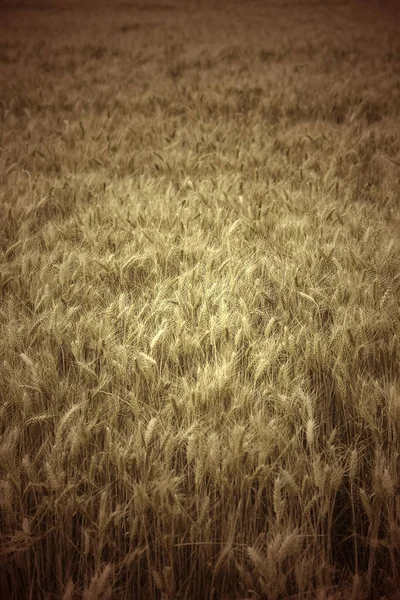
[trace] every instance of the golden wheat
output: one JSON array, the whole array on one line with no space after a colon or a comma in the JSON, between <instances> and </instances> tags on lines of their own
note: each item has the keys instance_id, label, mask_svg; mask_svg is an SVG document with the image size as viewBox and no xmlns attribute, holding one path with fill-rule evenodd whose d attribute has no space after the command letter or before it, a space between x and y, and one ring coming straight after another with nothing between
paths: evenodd
<instances>
[{"instance_id":1,"label":"golden wheat","mask_svg":"<svg viewBox=\"0 0 400 600\"><path fill-rule=\"evenodd\" d=\"M224 7L206 0L174 3L98 2L95 7L34 1L1 7L0 80L0 481L0 595L15 600L27 596L95 599L162 598L352 598L393 593L400 588L398 528L399 378L399 181L400 145L397 131L398 9L390 2L364 4L362 12L351 5L265 4L226 0Z\"/></svg>"}]
</instances>

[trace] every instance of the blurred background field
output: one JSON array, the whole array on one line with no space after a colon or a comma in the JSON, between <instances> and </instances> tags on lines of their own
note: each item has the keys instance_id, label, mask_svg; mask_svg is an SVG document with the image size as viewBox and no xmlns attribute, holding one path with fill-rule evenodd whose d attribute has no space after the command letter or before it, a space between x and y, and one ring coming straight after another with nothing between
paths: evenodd
<instances>
[{"instance_id":1,"label":"blurred background field","mask_svg":"<svg viewBox=\"0 0 400 600\"><path fill-rule=\"evenodd\" d=\"M207 2L90 2L26 0L0 3L0 597L14 600L150 600L248 600L397 598L400 590L400 385L399 372L400 274L400 139L400 14L396 2Z\"/></svg>"}]
</instances>

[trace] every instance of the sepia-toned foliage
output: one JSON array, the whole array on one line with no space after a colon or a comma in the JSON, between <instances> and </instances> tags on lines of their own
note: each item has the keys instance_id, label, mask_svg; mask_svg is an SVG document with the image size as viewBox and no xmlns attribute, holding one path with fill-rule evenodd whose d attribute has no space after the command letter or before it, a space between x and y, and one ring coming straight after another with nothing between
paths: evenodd
<instances>
[{"instance_id":1,"label":"sepia-toned foliage","mask_svg":"<svg viewBox=\"0 0 400 600\"><path fill-rule=\"evenodd\" d=\"M29 0L22 3L2 3L0 12L0 596L8 599L119 600L245 600L389 598L400 590L400 235L400 86L399 10L391 2L216 2L202 1L77 3L73 1Z\"/></svg>"}]
</instances>

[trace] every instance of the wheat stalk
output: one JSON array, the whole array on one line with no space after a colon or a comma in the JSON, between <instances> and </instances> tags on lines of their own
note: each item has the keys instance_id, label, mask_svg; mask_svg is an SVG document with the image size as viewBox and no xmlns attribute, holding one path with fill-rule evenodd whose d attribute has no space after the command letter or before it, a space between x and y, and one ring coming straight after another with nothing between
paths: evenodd
<instances>
[{"instance_id":1,"label":"wheat stalk","mask_svg":"<svg viewBox=\"0 0 400 600\"><path fill-rule=\"evenodd\" d=\"M74 583L72 579L69 579L69 580L66 587L62 597L62 600L73 600L74 588Z\"/></svg>"}]
</instances>

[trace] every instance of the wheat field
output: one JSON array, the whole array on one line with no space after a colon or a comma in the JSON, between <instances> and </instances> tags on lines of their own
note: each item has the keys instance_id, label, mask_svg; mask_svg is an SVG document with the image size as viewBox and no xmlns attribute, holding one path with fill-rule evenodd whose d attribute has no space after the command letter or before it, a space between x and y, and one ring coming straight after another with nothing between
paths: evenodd
<instances>
[{"instance_id":1,"label":"wheat field","mask_svg":"<svg viewBox=\"0 0 400 600\"><path fill-rule=\"evenodd\" d=\"M120 1L27 0L0 3L0 597L9 600L356 600L400 597L400 127L400 10L391 2L290 1Z\"/></svg>"}]
</instances>

